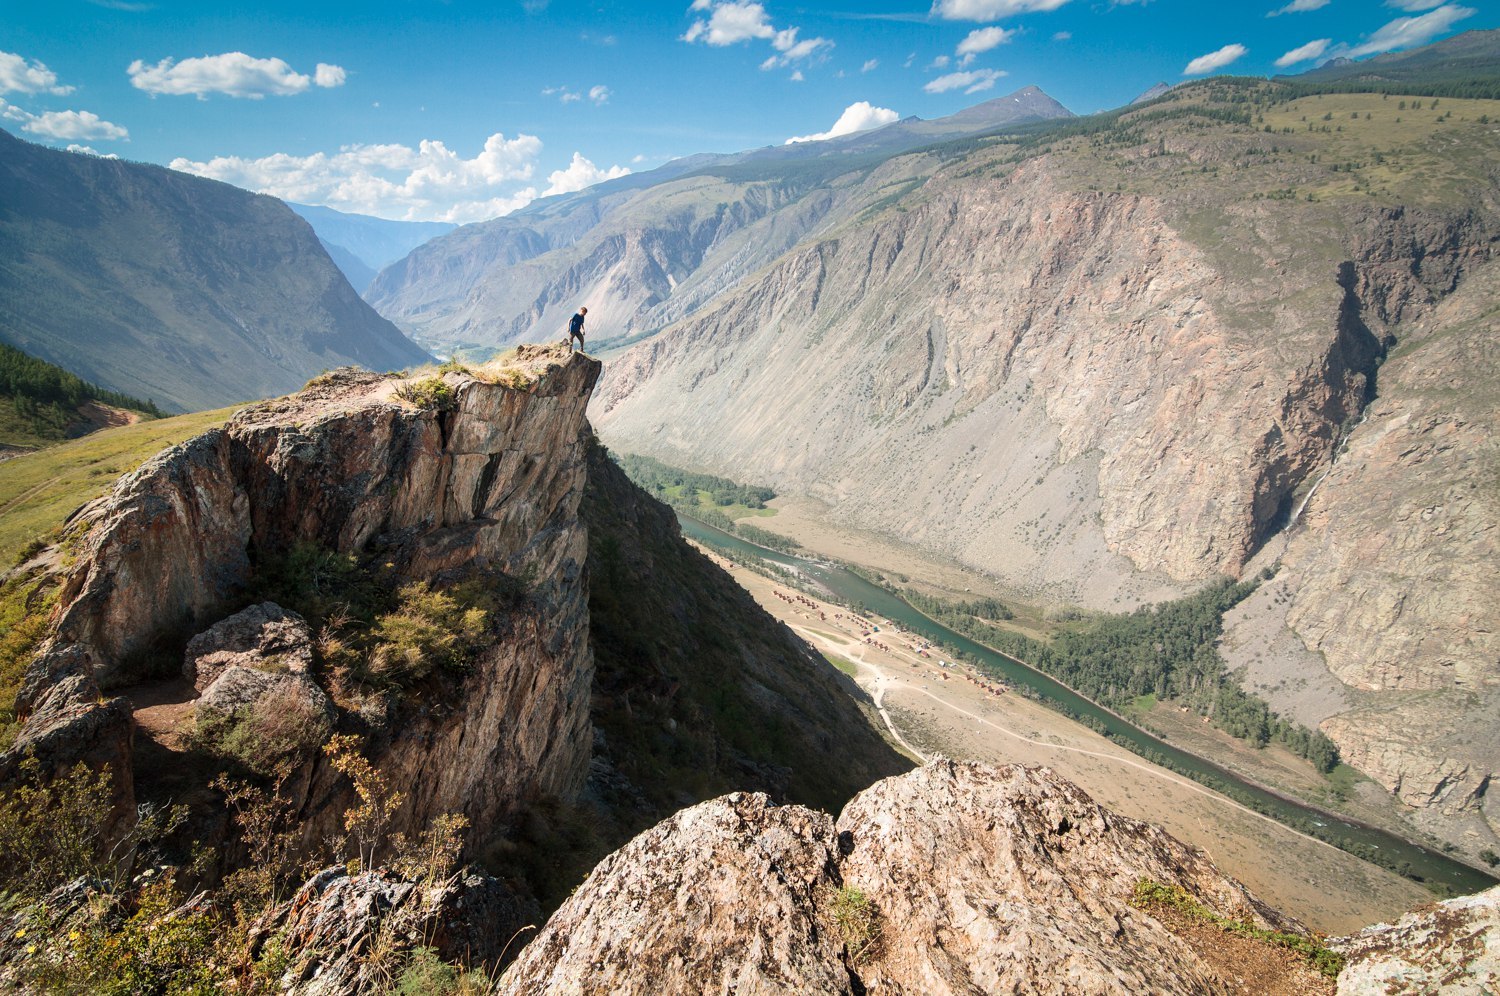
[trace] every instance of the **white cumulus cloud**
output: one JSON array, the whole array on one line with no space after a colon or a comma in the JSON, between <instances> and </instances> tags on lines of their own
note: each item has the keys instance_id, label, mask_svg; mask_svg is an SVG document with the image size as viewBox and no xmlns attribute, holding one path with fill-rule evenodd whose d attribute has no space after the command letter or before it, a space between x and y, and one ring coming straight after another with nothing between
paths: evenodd
<instances>
[{"instance_id":1,"label":"white cumulus cloud","mask_svg":"<svg viewBox=\"0 0 1500 996\"><path fill-rule=\"evenodd\" d=\"M27 59L15 53L0 51L0 93L16 92L32 94L45 92L57 95L63 95L73 92L73 87L59 85L57 75L41 62Z\"/></svg>"},{"instance_id":2,"label":"white cumulus cloud","mask_svg":"<svg viewBox=\"0 0 1500 996\"><path fill-rule=\"evenodd\" d=\"M1332 0L1292 0L1284 6L1275 10L1268 12L1267 17L1274 17L1291 13L1308 12L1320 9L1328 5Z\"/></svg>"},{"instance_id":3,"label":"white cumulus cloud","mask_svg":"<svg viewBox=\"0 0 1500 996\"><path fill-rule=\"evenodd\" d=\"M759 65L763 71L788 66L816 55L822 55L835 46L832 41L823 37L799 38L800 28L795 26L776 29L762 4L743 0L695 0L689 11L709 13L707 19L696 19L681 38L688 43L701 42L713 46L723 47L753 40L769 40L774 51ZM794 73L792 79L800 79L800 73Z\"/></svg>"},{"instance_id":4,"label":"white cumulus cloud","mask_svg":"<svg viewBox=\"0 0 1500 996\"><path fill-rule=\"evenodd\" d=\"M1446 0L1386 0L1386 6L1410 12L1415 12L1427 10L1440 6Z\"/></svg>"},{"instance_id":5,"label":"white cumulus cloud","mask_svg":"<svg viewBox=\"0 0 1500 996\"><path fill-rule=\"evenodd\" d=\"M860 71L863 73L867 73L877 68L880 60L872 58L864 62Z\"/></svg>"},{"instance_id":6,"label":"white cumulus cloud","mask_svg":"<svg viewBox=\"0 0 1500 996\"><path fill-rule=\"evenodd\" d=\"M602 170L575 150L570 164L566 169L554 171L548 177L549 186L543 193L543 197L577 191L603 181L629 175L632 171L628 168L616 165L606 170Z\"/></svg>"},{"instance_id":7,"label":"white cumulus cloud","mask_svg":"<svg viewBox=\"0 0 1500 996\"><path fill-rule=\"evenodd\" d=\"M753 39L768 39L773 37L776 33L762 4L754 2L735 2L711 3L700 0L692 5L692 11L711 11L708 20L695 20L682 38L689 43L701 40L709 45L722 47Z\"/></svg>"},{"instance_id":8,"label":"white cumulus cloud","mask_svg":"<svg viewBox=\"0 0 1500 996\"><path fill-rule=\"evenodd\" d=\"M314 82L316 86L324 88L333 88L343 85L346 81L347 75L346 70L338 66L319 62L315 67Z\"/></svg>"},{"instance_id":9,"label":"white cumulus cloud","mask_svg":"<svg viewBox=\"0 0 1500 996\"><path fill-rule=\"evenodd\" d=\"M1189 62L1182 72L1186 76L1211 73L1232 63L1247 54L1248 50L1242 44L1235 43L1224 46L1215 51L1196 58Z\"/></svg>"},{"instance_id":10,"label":"white cumulus cloud","mask_svg":"<svg viewBox=\"0 0 1500 996\"><path fill-rule=\"evenodd\" d=\"M900 119L898 113L891 109L874 106L867 101L860 101L848 106L829 130L822 133L788 138L784 144L789 144L819 141L880 127L894 122Z\"/></svg>"},{"instance_id":11,"label":"white cumulus cloud","mask_svg":"<svg viewBox=\"0 0 1500 996\"><path fill-rule=\"evenodd\" d=\"M1011 40L1016 32L1012 29L1006 29L996 26L973 30L957 45L956 54L962 56L987 52Z\"/></svg>"},{"instance_id":12,"label":"white cumulus cloud","mask_svg":"<svg viewBox=\"0 0 1500 996\"><path fill-rule=\"evenodd\" d=\"M51 111L38 115L0 99L0 118L19 123L22 131L44 138L69 141L86 140L104 140L119 141L128 140L128 130L103 119L90 111Z\"/></svg>"},{"instance_id":13,"label":"white cumulus cloud","mask_svg":"<svg viewBox=\"0 0 1500 996\"><path fill-rule=\"evenodd\" d=\"M1284 68L1305 61L1317 59L1323 55L1331 43L1331 39L1317 39L1289 51L1275 61L1277 67Z\"/></svg>"},{"instance_id":14,"label":"white cumulus cloud","mask_svg":"<svg viewBox=\"0 0 1500 996\"><path fill-rule=\"evenodd\" d=\"M416 149L400 144L343 146L338 152L296 156L280 153L257 159L217 157L202 163L178 157L169 164L173 169L215 179L301 203L321 204L345 211L401 220L428 220L464 223L498 217L524 206L537 196L534 186L517 186L532 178L542 143L536 136L521 134L510 140L498 132L490 136L477 156L467 160L437 140L423 140Z\"/></svg>"},{"instance_id":15,"label":"white cumulus cloud","mask_svg":"<svg viewBox=\"0 0 1500 996\"><path fill-rule=\"evenodd\" d=\"M119 159L118 155L113 153L107 154L102 153L86 145L74 144L70 144L66 147L66 151L75 153L82 154L104 159Z\"/></svg>"},{"instance_id":16,"label":"white cumulus cloud","mask_svg":"<svg viewBox=\"0 0 1500 996\"><path fill-rule=\"evenodd\" d=\"M989 22L1025 13L1055 10L1065 4L1068 0L935 0L931 9L931 14L946 20L963 20L979 22Z\"/></svg>"},{"instance_id":17,"label":"white cumulus cloud","mask_svg":"<svg viewBox=\"0 0 1500 996\"><path fill-rule=\"evenodd\" d=\"M92 112L68 110L64 111L51 111L31 117L22 127L23 131L44 137L61 140L124 140L128 138L127 129L102 119Z\"/></svg>"},{"instance_id":18,"label":"white cumulus cloud","mask_svg":"<svg viewBox=\"0 0 1500 996\"><path fill-rule=\"evenodd\" d=\"M1369 36L1364 43L1352 47L1347 54L1354 58L1422 45L1452 28L1454 24L1476 13L1475 9L1453 4L1446 4L1419 16L1399 18L1388 23Z\"/></svg>"},{"instance_id":19,"label":"white cumulus cloud","mask_svg":"<svg viewBox=\"0 0 1500 996\"><path fill-rule=\"evenodd\" d=\"M595 85L589 89L588 94L589 99L598 106L607 103L612 93L608 87L603 85Z\"/></svg>"},{"instance_id":20,"label":"white cumulus cloud","mask_svg":"<svg viewBox=\"0 0 1500 996\"><path fill-rule=\"evenodd\" d=\"M148 93L172 95L196 95L201 99L212 93L251 99L299 94L314 86L327 88L341 86L346 80L346 71L338 66L320 63L312 76L296 72L284 60L277 58L257 58L238 51L177 61L169 57L153 65L137 59L126 68L132 85Z\"/></svg>"},{"instance_id":21,"label":"white cumulus cloud","mask_svg":"<svg viewBox=\"0 0 1500 996\"><path fill-rule=\"evenodd\" d=\"M999 78L1008 75L1006 72L992 69L981 69L951 73L931 80L923 88L925 92L936 94L963 88L965 95L991 89Z\"/></svg>"}]
</instances>

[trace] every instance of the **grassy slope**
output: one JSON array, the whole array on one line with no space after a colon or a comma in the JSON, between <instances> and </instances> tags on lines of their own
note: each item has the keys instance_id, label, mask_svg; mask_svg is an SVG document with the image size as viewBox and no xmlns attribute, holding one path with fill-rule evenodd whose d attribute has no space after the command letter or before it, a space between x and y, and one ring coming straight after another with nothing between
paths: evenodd
<instances>
[{"instance_id":1,"label":"grassy slope","mask_svg":"<svg viewBox=\"0 0 1500 996\"><path fill-rule=\"evenodd\" d=\"M121 475L132 470L160 450L223 423L235 409L227 408L108 429L0 463L0 569L8 568L29 544L60 526L77 507L105 493Z\"/></svg>"}]
</instances>

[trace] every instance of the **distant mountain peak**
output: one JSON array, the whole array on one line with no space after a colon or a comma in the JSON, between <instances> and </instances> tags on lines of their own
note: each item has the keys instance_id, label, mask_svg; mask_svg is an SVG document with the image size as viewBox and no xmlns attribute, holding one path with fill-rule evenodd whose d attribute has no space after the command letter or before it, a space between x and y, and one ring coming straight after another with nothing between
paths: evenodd
<instances>
[{"instance_id":1,"label":"distant mountain peak","mask_svg":"<svg viewBox=\"0 0 1500 996\"><path fill-rule=\"evenodd\" d=\"M1130 105L1134 105L1144 103L1157 98L1165 94L1171 90L1172 86L1163 81L1156 84L1149 88L1131 101Z\"/></svg>"}]
</instances>

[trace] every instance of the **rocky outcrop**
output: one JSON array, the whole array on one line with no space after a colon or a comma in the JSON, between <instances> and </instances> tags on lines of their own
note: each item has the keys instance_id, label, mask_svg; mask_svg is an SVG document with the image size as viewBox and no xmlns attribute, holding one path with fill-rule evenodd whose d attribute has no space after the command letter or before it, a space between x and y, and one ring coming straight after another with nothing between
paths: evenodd
<instances>
[{"instance_id":1,"label":"rocky outcrop","mask_svg":"<svg viewBox=\"0 0 1500 996\"><path fill-rule=\"evenodd\" d=\"M1348 959L1337 980L1339 996L1361 996L1378 993L1388 996L1421 996L1438 993L1450 996L1483 996L1500 990L1500 887L1472 896L1449 900L1412 911L1395 923L1376 925L1358 933L1329 943Z\"/></svg>"},{"instance_id":2,"label":"rocky outcrop","mask_svg":"<svg viewBox=\"0 0 1500 996\"><path fill-rule=\"evenodd\" d=\"M325 376L298 395L245 409L226 425L157 456L76 517L70 527L78 558L60 589L53 630L37 668L67 661L26 700L37 702L17 744L32 744L66 720L79 744L109 724L83 719L122 709L123 764L128 768L129 710L97 704L97 687L119 687L150 671L154 659L187 645L186 670L202 693L201 708L230 713L284 695L327 719L333 706L310 674L312 652L305 622L271 603L224 617L246 598L257 568L299 548L369 556L376 550L392 582L440 580L460 568L511 577L526 592L456 684L452 698L413 701L394 725L390 715L362 716L355 725L376 733L374 761L408 795L392 830L415 832L440 813L461 812L475 825L487 826L517 800L538 793L569 797L583 785L590 751L589 692L592 676L584 569L587 539L577 514L585 478L582 412L600 367L585 357L529 347L501 372L449 373L431 408L400 399L401 380L348 370ZM306 780L300 804L305 838L316 843L337 831L348 784L321 762ZM62 713L47 704L66 692L71 697Z\"/></svg>"},{"instance_id":3,"label":"rocky outcrop","mask_svg":"<svg viewBox=\"0 0 1500 996\"><path fill-rule=\"evenodd\" d=\"M443 960L494 970L517 933L541 920L535 904L519 897L496 879L471 870L435 881L414 881L376 870L351 876L344 868L329 868L309 880L292 899L266 917L258 929L260 943L276 934L290 966L279 982L284 991L309 996L332 996L388 992L391 980L412 948L429 947Z\"/></svg>"},{"instance_id":4,"label":"rocky outcrop","mask_svg":"<svg viewBox=\"0 0 1500 996\"><path fill-rule=\"evenodd\" d=\"M1260 904L1201 854L1155 828L1105 812L1074 786L1044 770L941 761L877 784L851 801L838 821L797 806L773 806L764 796L736 794L694 806L651 829L602 862L501 978L500 992L655 993L746 991L773 993L1208 993L1237 991L1182 940L1128 900L1140 878L1180 887L1220 914L1295 932L1297 925Z\"/></svg>"}]
</instances>

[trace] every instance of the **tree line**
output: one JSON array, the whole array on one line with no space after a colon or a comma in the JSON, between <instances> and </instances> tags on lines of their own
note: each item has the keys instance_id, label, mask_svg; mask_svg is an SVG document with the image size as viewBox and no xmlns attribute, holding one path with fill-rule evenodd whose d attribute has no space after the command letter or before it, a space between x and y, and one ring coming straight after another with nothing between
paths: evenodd
<instances>
[{"instance_id":1,"label":"tree line","mask_svg":"<svg viewBox=\"0 0 1500 996\"><path fill-rule=\"evenodd\" d=\"M1175 700L1208 719L1218 728L1259 748L1275 741L1308 760L1322 773L1330 772L1339 761L1337 746L1325 735L1280 716L1262 699L1245 691L1218 651L1223 613L1251 594L1259 582L1221 582L1187 597L1121 614L1104 616L1082 629L1059 632L1049 644L987 624L977 614L957 613L951 605L938 621L1052 675L1082 694L1110 708L1122 709L1143 695ZM917 609L932 614L909 592L902 593Z\"/></svg>"},{"instance_id":2,"label":"tree line","mask_svg":"<svg viewBox=\"0 0 1500 996\"><path fill-rule=\"evenodd\" d=\"M55 365L33 357L9 345L0 343L0 395L9 400L16 416L32 434L45 439L61 439L66 437L71 426L79 421L77 408L86 401L94 401L110 406L129 409L159 418L166 414L150 401L143 401L125 394L100 388Z\"/></svg>"}]
</instances>

